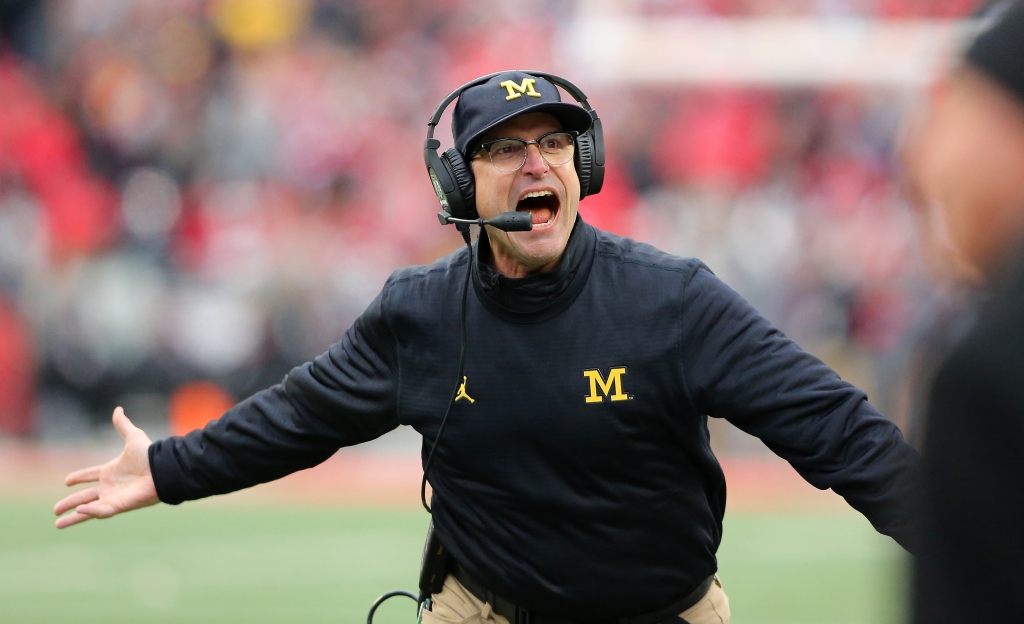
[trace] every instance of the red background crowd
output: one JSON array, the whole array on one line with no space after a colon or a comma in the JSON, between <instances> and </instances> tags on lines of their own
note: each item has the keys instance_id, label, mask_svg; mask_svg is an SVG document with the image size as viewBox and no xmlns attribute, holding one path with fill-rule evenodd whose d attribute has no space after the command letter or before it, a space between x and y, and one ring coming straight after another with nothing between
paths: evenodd
<instances>
[{"instance_id":1,"label":"red background crowd","mask_svg":"<svg viewBox=\"0 0 1024 624\"><path fill-rule=\"evenodd\" d=\"M576 80L557 55L566 27L589 9L585 1L482 3L459 0L149 0L7 2L0 45L0 433L54 440L89 437L117 404L156 432L187 429L333 344L399 265L428 262L460 244L455 232L439 227L421 150L427 116L446 93L475 76L512 67L547 69ZM901 199L894 153L900 118L915 89L886 86L783 87L720 85L590 85L578 80L604 121L610 154L605 189L580 205L584 220L680 254L699 257L788 334L867 390L897 419L905 412L894 374L911 335L937 297L918 252L912 215ZM634 0L628 7L635 16L842 17L891 20L964 18L977 4L972 0Z\"/></svg>"}]
</instances>

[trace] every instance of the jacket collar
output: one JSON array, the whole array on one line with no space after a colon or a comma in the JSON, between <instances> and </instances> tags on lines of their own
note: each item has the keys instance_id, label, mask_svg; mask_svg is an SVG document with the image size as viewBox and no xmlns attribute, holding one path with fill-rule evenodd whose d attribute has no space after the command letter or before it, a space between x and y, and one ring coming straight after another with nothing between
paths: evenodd
<instances>
[{"instance_id":1,"label":"jacket collar","mask_svg":"<svg viewBox=\"0 0 1024 624\"><path fill-rule=\"evenodd\" d=\"M518 323L537 323L557 315L574 300L585 283L593 261L596 238L596 232L578 215L561 259L553 270L520 278L510 278L500 274L490 266L491 247L485 229L474 246L474 288L480 300L487 308L500 317Z\"/></svg>"}]
</instances>

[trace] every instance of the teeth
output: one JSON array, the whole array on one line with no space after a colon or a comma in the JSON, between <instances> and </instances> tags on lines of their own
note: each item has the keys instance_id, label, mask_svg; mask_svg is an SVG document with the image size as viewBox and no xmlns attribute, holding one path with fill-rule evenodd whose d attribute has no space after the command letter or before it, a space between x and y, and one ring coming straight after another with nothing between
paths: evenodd
<instances>
[{"instance_id":1,"label":"teeth","mask_svg":"<svg viewBox=\"0 0 1024 624\"><path fill-rule=\"evenodd\" d=\"M546 190L536 191L528 193L522 199L537 197L541 197L553 195L552 191Z\"/></svg>"}]
</instances>

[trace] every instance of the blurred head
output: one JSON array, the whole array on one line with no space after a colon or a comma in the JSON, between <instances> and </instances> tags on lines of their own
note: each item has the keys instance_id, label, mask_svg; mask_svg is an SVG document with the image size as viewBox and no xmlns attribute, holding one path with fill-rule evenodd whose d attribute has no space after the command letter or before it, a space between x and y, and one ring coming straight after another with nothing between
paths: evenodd
<instances>
[{"instance_id":1,"label":"blurred head","mask_svg":"<svg viewBox=\"0 0 1024 624\"><path fill-rule=\"evenodd\" d=\"M455 107L452 125L456 148L468 162L474 177L476 209L481 218L492 218L502 212L518 210L532 212L533 231L508 233L488 227L494 266L500 273L513 277L550 270L556 266L564 250L576 218L580 187L572 156L575 148L571 135L586 132L593 122L590 114L579 105L562 102L557 88L549 80L522 72L504 72L461 93ZM569 145L565 143L566 135L559 132L569 132Z\"/></svg>"},{"instance_id":2,"label":"blurred head","mask_svg":"<svg viewBox=\"0 0 1024 624\"><path fill-rule=\"evenodd\" d=\"M977 281L994 276L1024 244L1024 8L1009 10L1000 23L978 37L965 62L934 88L927 107L911 124L902 153L914 201L918 207L925 245L937 271L962 281Z\"/></svg>"}]
</instances>

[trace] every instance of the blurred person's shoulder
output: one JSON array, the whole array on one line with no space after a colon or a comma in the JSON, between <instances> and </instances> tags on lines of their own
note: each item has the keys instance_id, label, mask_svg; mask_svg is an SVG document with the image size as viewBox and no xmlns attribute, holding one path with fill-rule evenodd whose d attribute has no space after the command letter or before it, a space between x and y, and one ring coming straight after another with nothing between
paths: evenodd
<instances>
[{"instance_id":1,"label":"blurred person's shoulder","mask_svg":"<svg viewBox=\"0 0 1024 624\"><path fill-rule=\"evenodd\" d=\"M965 350L975 349L988 360L993 354L1004 353L1011 359L1024 358L1024 242L1021 242L1012 261L1008 261L1005 268L982 304L972 330L964 339ZM1024 369L1017 369L1016 374L1019 379L1024 379Z\"/></svg>"},{"instance_id":2,"label":"blurred person's shoulder","mask_svg":"<svg viewBox=\"0 0 1024 624\"><path fill-rule=\"evenodd\" d=\"M942 421L947 429L954 430L961 426L962 410L967 408L959 402L969 399L971 416L975 426L983 420L1006 423L1005 416L1019 414L1024 404L1024 252L1006 269L988 291L978 298L977 308L970 317L968 327L954 340L936 373L932 388L931 404L925 437L936 422Z\"/></svg>"}]
</instances>

